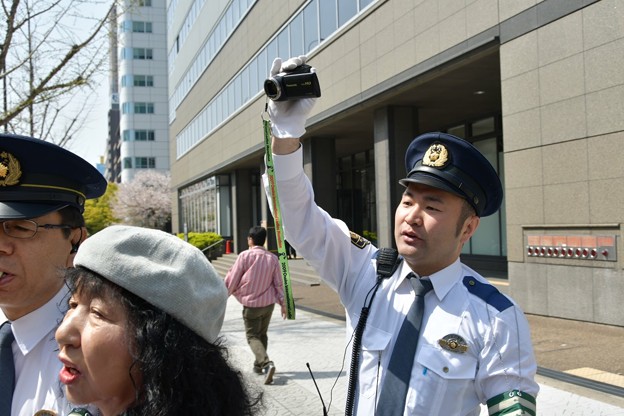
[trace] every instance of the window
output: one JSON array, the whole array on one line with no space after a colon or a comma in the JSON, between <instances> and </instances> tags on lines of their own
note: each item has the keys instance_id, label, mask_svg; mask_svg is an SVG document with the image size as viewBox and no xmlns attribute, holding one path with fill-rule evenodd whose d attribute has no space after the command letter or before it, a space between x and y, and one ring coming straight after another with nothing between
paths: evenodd
<instances>
[{"instance_id":1,"label":"window","mask_svg":"<svg viewBox=\"0 0 624 416\"><path fill-rule=\"evenodd\" d=\"M469 241L470 254L498 256L505 255L503 243L504 233L501 228L501 215L504 215L504 210L502 209L487 217L481 218L478 229ZM501 169L499 171L499 159L502 163L502 153L498 147L498 141L496 137L494 137L473 142L473 144L490 162L501 177L501 181L504 180ZM468 247L461 251L466 252Z\"/></svg>"},{"instance_id":2,"label":"window","mask_svg":"<svg viewBox=\"0 0 624 416\"><path fill-rule=\"evenodd\" d=\"M153 59L153 49L149 48L132 48L133 58L133 59L144 60L149 60Z\"/></svg>"},{"instance_id":3,"label":"window","mask_svg":"<svg viewBox=\"0 0 624 416\"><path fill-rule=\"evenodd\" d=\"M317 4L316 4L318 0L313 0L303 11L304 39L305 52L307 53L319 44L318 20L317 9Z\"/></svg>"},{"instance_id":4,"label":"window","mask_svg":"<svg viewBox=\"0 0 624 416\"><path fill-rule=\"evenodd\" d=\"M151 75L123 75L121 78L121 87L133 86L138 87L154 87L154 77Z\"/></svg>"},{"instance_id":5,"label":"window","mask_svg":"<svg viewBox=\"0 0 624 416\"><path fill-rule=\"evenodd\" d=\"M136 5L140 7L151 7L152 5L152 1L150 0L136 0L137 2L137 4Z\"/></svg>"},{"instance_id":6,"label":"window","mask_svg":"<svg viewBox=\"0 0 624 416\"><path fill-rule=\"evenodd\" d=\"M153 114L154 112L154 104L152 103L136 102L138 103L134 103L134 112L138 114Z\"/></svg>"},{"instance_id":7,"label":"window","mask_svg":"<svg viewBox=\"0 0 624 416\"><path fill-rule=\"evenodd\" d=\"M357 14L357 0L342 0L338 2L338 25L339 27L343 25L350 19Z\"/></svg>"},{"instance_id":8,"label":"window","mask_svg":"<svg viewBox=\"0 0 624 416\"><path fill-rule=\"evenodd\" d=\"M122 134L123 141L155 141L155 130L124 130Z\"/></svg>"},{"instance_id":9,"label":"window","mask_svg":"<svg viewBox=\"0 0 624 416\"><path fill-rule=\"evenodd\" d=\"M290 54L289 35L289 31L287 26L286 30L282 30L282 32L276 37L277 43L277 55L273 56L293 56Z\"/></svg>"},{"instance_id":10,"label":"window","mask_svg":"<svg viewBox=\"0 0 624 416\"><path fill-rule=\"evenodd\" d=\"M154 141L155 139L155 134L154 130L139 130L135 131L135 140L138 141Z\"/></svg>"},{"instance_id":11,"label":"window","mask_svg":"<svg viewBox=\"0 0 624 416\"><path fill-rule=\"evenodd\" d=\"M367 151L350 155L338 159L337 174L337 194L338 216L348 224L350 229L375 243L377 238L376 207L374 164L374 157L372 149Z\"/></svg>"},{"instance_id":12,"label":"window","mask_svg":"<svg viewBox=\"0 0 624 416\"><path fill-rule=\"evenodd\" d=\"M133 85L137 87L153 87L154 85L154 80L152 75L134 75L133 80Z\"/></svg>"},{"instance_id":13,"label":"window","mask_svg":"<svg viewBox=\"0 0 624 416\"><path fill-rule=\"evenodd\" d=\"M135 157L134 162L135 160L135 168L138 169L154 169L155 167L155 158L153 157Z\"/></svg>"},{"instance_id":14,"label":"window","mask_svg":"<svg viewBox=\"0 0 624 416\"><path fill-rule=\"evenodd\" d=\"M290 51L289 56L298 56L304 54L303 33L303 14L299 13L293 21L291 22L289 31L290 33Z\"/></svg>"},{"instance_id":15,"label":"window","mask_svg":"<svg viewBox=\"0 0 624 416\"><path fill-rule=\"evenodd\" d=\"M321 40L326 39L337 29L337 12L334 0L319 0L320 35Z\"/></svg>"},{"instance_id":16,"label":"window","mask_svg":"<svg viewBox=\"0 0 624 416\"><path fill-rule=\"evenodd\" d=\"M123 165L124 169L131 169L132 167L132 158L128 157L125 157L123 160Z\"/></svg>"},{"instance_id":17,"label":"window","mask_svg":"<svg viewBox=\"0 0 624 416\"><path fill-rule=\"evenodd\" d=\"M446 131L469 141L487 158L499 175L504 188L504 161L502 147L500 116L492 116L449 127ZM462 255L506 256L506 245L505 210L503 206L497 213L481 219L479 227L475 233L462 248Z\"/></svg>"},{"instance_id":18,"label":"window","mask_svg":"<svg viewBox=\"0 0 624 416\"><path fill-rule=\"evenodd\" d=\"M137 33L152 33L152 22L134 21L132 23L132 32Z\"/></svg>"},{"instance_id":19,"label":"window","mask_svg":"<svg viewBox=\"0 0 624 416\"><path fill-rule=\"evenodd\" d=\"M135 103L127 102L122 104L122 114L133 114L131 113L140 114L154 114L154 103L137 102Z\"/></svg>"},{"instance_id":20,"label":"window","mask_svg":"<svg viewBox=\"0 0 624 416\"><path fill-rule=\"evenodd\" d=\"M490 133L495 131L495 121L494 117L490 117L485 119L479 120L473 123L471 127L472 132L472 136L478 136Z\"/></svg>"},{"instance_id":21,"label":"window","mask_svg":"<svg viewBox=\"0 0 624 416\"><path fill-rule=\"evenodd\" d=\"M120 32L146 33L152 33L152 22L126 20L120 23Z\"/></svg>"}]
</instances>

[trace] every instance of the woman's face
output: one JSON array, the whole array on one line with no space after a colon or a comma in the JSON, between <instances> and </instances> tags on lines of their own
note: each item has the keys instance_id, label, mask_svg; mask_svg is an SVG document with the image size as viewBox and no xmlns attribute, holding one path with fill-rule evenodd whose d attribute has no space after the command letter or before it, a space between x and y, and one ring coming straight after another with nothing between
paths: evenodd
<instances>
[{"instance_id":1,"label":"woman's face","mask_svg":"<svg viewBox=\"0 0 624 416\"><path fill-rule=\"evenodd\" d=\"M127 312L112 295L87 299L78 292L73 294L69 302L69 309L56 332L56 339L59 345L59 359L64 365L59 375L60 381L65 385L68 399L75 404L91 404L97 406L104 416L117 415L129 407L135 400L140 376L138 369L131 370L133 359L129 340ZM137 388L133 383L134 378Z\"/></svg>"}]
</instances>

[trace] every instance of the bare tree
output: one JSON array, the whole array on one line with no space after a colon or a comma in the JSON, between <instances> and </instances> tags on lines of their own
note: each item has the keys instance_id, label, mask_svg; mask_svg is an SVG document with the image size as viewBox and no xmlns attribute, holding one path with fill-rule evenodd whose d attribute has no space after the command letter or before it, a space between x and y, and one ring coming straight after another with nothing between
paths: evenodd
<instances>
[{"instance_id":1,"label":"bare tree","mask_svg":"<svg viewBox=\"0 0 624 416\"><path fill-rule=\"evenodd\" d=\"M62 146L67 144L84 123L92 103L87 99L89 91L95 91L96 74L106 68L108 45L107 21L115 0L3 0L0 19L0 83L2 90L2 112L0 116L0 126L4 131L28 135L51 141ZM92 16L94 6L107 6L102 10L107 10L103 16ZM82 99L77 100L78 93Z\"/></svg>"},{"instance_id":2,"label":"bare tree","mask_svg":"<svg viewBox=\"0 0 624 416\"><path fill-rule=\"evenodd\" d=\"M119 184L112 207L114 216L126 224L165 230L171 219L172 204L170 194L170 175L154 170L138 171L131 181Z\"/></svg>"}]
</instances>

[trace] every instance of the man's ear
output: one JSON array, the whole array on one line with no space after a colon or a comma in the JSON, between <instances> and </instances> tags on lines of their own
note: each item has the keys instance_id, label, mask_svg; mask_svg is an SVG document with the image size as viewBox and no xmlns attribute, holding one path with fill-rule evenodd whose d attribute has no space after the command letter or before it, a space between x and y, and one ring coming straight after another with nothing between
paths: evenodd
<instances>
[{"instance_id":1,"label":"man's ear","mask_svg":"<svg viewBox=\"0 0 624 416\"><path fill-rule=\"evenodd\" d=\"M80 245L83 242L87 235L87 231L85 227L80 227L73 230L70 236L70 241L71 245L70 254L68 258L68 262L67 267L73 267L73 261L74 257L77 252Z\"/></svg>"},{"instance_id":2,"label":"man's ear","mask_svg":"<svg viewBox=\"0 0 624 416\"><path fill-rule=\"evenodd\" d=\"M462 228L461 237L461 241L462 245L466 243L472 236L475 232L480 222L480 218L476 215L472 215L466 219Z\"/></svg>"}]
</instances>

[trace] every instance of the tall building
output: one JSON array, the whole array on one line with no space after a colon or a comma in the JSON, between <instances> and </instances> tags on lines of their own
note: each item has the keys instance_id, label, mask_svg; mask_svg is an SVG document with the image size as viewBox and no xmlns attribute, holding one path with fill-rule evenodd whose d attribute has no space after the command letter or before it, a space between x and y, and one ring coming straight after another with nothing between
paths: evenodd
<instances>
[{"instance_id":1,"label":"tall building","mask_svg":"<svg viewBox=\"0 0 624 416\"><path fill-rule=\"evenodd\" d=\"M107 179L117 182L129 182L140 169L153 169L165 172L169 170L168 114L166 32L166 13L165 0L122 0L117 7L115 39L111 53L111 64L113 76L111 80L111 109L109 117L109 125L114 126L116 116L118 120L117 138L114 134L114 128L110 127L107 164Z\"/></svg>"},{"instance_id":2,"label":"tall building","mask_svg":"<svg viewBox=\"0 0 624 416\"><path fill-rule=\"evenodd\" d=\"M236 250L244 249L247 230L254 224L272 224L259 178L264 169L261 116L266 100L261 88L273 58L306 54L319 73L322 94L309 119L303 140L305 169L312 182L319 205L346 222L350 229L382 246L393 246L393 214L403 188L396 182L406 174L402 155L410 141L421 132L446 131L464 138L480 149L496 168L504 184L505 202L499 214L482 219L478 232L464 248L462 259L487 276L508 277L510 293L530 313L619 325L624 321L624 311L619 305L624 286L622 241L623 205L619 196L624 186L624 119L621 115L624 107L624 10L621 0L527 0L300 0L285 2L265 0L168 0L167 5L170 105L171 171L175 197L173 230L214 231L234 240Z\"/></svg>"},{"instance_id":3,"label":"tall building","mask_svg":"<svg viewBox=\"0 0 624 416\"><path fill-rule=\"evenodd\" d=\"M119 102L118 79L118 47L117 24L117 10L114 5L109 16L109 96L108 127L108 134L106 147L105 168L104 175L108 182L119 183L121 179L120 142L119 119Z\"/></svg>"}]
</instances>

